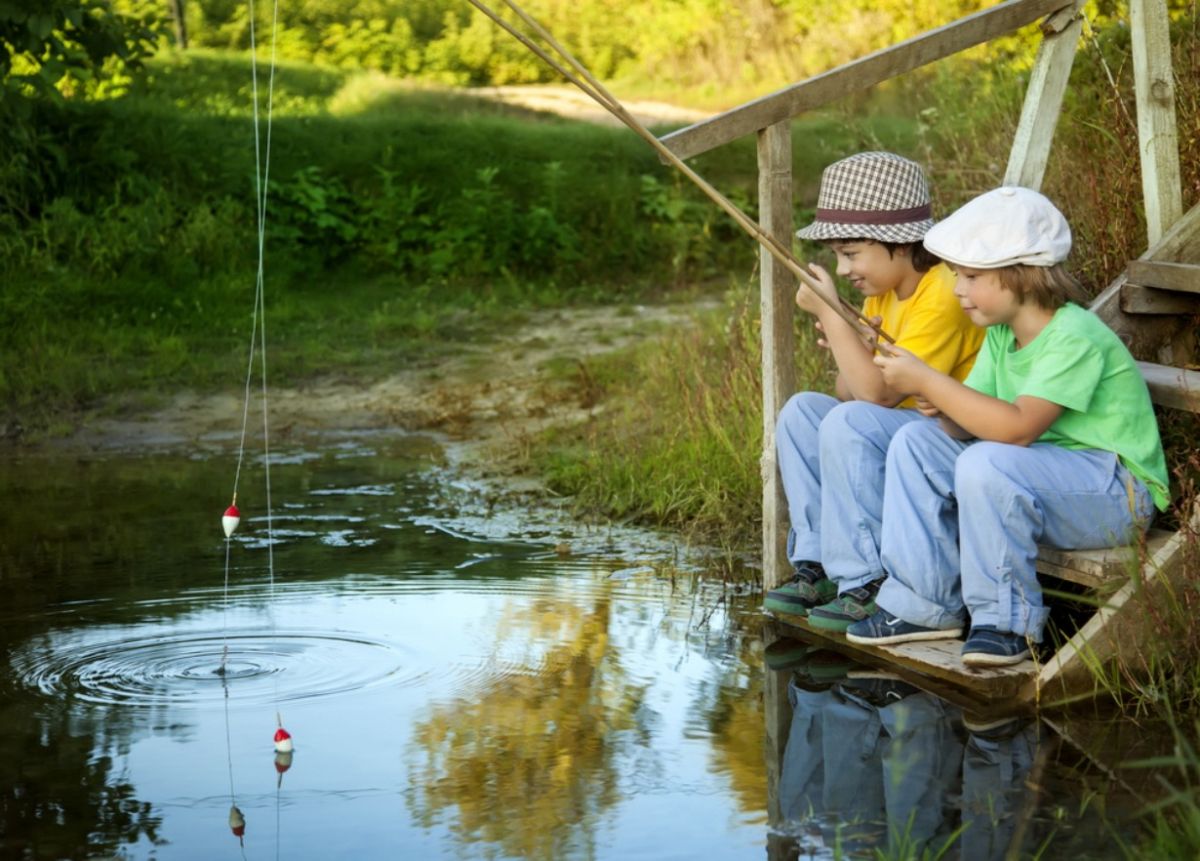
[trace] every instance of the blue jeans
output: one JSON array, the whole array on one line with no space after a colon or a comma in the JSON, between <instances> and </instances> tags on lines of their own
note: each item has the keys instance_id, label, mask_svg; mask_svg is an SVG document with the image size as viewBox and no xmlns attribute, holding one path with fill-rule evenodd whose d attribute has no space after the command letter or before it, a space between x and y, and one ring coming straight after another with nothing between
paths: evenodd
<instances>
[{"instance_id":1,"label":"blue jeans","mask_svg":"<svg viewBox=\"0 0 1200 861\"><path fill-rule=\"evenodd\" d=\"M776 429L777 460L788 504L790 523L787 552L791 562L806 560L822 563L828 576L838 585L839 593L885 576L879 552L884 489L884 470L888 446L894 434L909 422L933 423L914 410L887 408L860 401L841 402L826 394L803 392L791 397L780 412Z\"/></svg>"},{"instance_id":2,"label":"blue jeans","mask_svg":"<svg viewBox=\"0 0 1200 861\"><path fill-rule=\"evenodd\" d=\"M1114 453L1098 450L1071 450L1042 442L1027 447L984 441L964 442L949 437L933 422L904 426L895 436L887 456L881 555L888 576L876 599L878 606L910 623L935 628L951 627L969 613L972 625L988 625L1040 641L1047 614L1034 567L1039 543L1061 549L1093 549L1128 543L1147 528L1155 510L1148 489L1124 467Z\"/></svg>"}]
</instances>

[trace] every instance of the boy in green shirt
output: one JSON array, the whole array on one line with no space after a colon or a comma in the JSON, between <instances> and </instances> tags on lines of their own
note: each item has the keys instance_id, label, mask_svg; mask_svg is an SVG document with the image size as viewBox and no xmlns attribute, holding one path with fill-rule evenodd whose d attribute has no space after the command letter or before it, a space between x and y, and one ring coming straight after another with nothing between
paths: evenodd
<instances>
[{"instance_id":1,"label":"boy in green shirt","mask_svg":"<svg viewBox=\"0 0 1200 861\"><path fill-rule=\"evenodd\" d=\"M852 643L885 644L960 636L966 614L972 625L961 655L967 666L1007 666L1030 656L1029 642L1040 642L1047 615L1034 567L1039 543L1067 550L1122 545L1147 528L1155 510L1167 507L1167 470L1148 390L1133 358L1115 334L1092 313L1068 301L1078 286L1061 265L1071 247L1070 229L1060 212L1041 193L1009 186L979 196L929 231L923 243L956 270L955 292L969 317L987 330L984 346L964 384L932 369L905 350L883 349L875 361L890 386L918 398L926 415L937 415L939 422L914 422L898 431L888 449L880 552L888 577L876 598L877 613L846 630Z\"/></svg>"}]
</instances>

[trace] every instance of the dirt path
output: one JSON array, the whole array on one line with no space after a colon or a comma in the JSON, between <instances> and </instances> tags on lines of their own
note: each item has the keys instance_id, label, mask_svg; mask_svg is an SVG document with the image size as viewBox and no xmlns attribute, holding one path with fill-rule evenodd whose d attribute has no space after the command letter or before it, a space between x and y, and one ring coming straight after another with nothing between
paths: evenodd
<instances>
[{"instance_id":1,"label":"dirt path","mask_svg":"<svg viewBox=\"0 0 1200 861\"><path fill-rule=\"evenodd\" d=\"M620 121L577 88L571 86L549 85L486 87L471 90L471 94L530 109L549 112L569 118L616 126L621 125ZM678 124L687 125L710 117L710 113L655 101L643 100L629 100L621 102L629 112L644 125Z\"/></svg>"},{"instance_id":2,"label":"dirt path","mask_svg":"<svg viewBox=\"0 0 1200 861\"><path fill-rule=\"evenodd\" d=\"M598 354L621 348L671 326L688 325L697 309L711 302L683 305L586 308L542 312L532 316L529 322L488 342L465 344L453 356L424 367L403 369L369 386L342 379L319 379L301 387L270 390L269 411L272 443L364 430L432 433L444 443L449 459L476 477L506 473L523 442L542 428L581 421L598 408L587 385L587 361ZM54 448L97 453L148 449L208 451L227 449L239 435L243 410L242 390L234 388L216 395L180 393L165 406L143 415L91 419L79 433L43 445ZM251 434L261 426L259 401L254 400Z\"/></svg>"}]
</instances>

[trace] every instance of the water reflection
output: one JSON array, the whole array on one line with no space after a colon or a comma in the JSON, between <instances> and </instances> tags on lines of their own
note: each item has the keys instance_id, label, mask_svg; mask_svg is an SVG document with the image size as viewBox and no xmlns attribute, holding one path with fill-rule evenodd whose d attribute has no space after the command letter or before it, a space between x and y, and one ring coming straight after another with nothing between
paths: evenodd
<instances>
[{"instance_id":1,"label":"water reflection","mask_svg":"<svg viewBox=\"0 0 1200 861\"><path fill-rule=\"evenodd\" d=\"M295 447L272 473L283 529L275 534L275 586L268 589L263 518L246 498L228 593L223 586L221 525L227 464L218 459L160 456L95 461L10 463L0 474L0 494L20 502L0 526L0 784L0 857L164 859L271 858L653 859L908 856L952 842L947 857L992 858L1052 840L1053 856L1113 857L1094 811L1120 758L1081 755L1098 732L1037 730L1038 723L981 723L961 707L811 648L763 656L760 599L714 581L662 576L663 562L680 559L671 543L633 530L583 528L555 511L506 510L430 468L427 448L359 439L354 445ZM298 752L276 756L272 741L280 711ZM1102 736L1126 751L1128 737Z\"/></svg>"},{"instance_id":2,"label":"water reflection","mask_svg":"<svg viewBox=\"0 0 1200 861\"><path fill-rule=\"evenodd\" d=\"M1033 715L973 712L942 699L885 670L867 667L826 648L783 638L768 648L767 719L771 833L767 855L774 861L804 858L959 858L969 861L995 861L1035 854L1039 843L1054 846L1059 858L1073 847L1086 847L1087 857L1120 857L1119 850L1100 837L1115 821L1094 820L1099 829L1090 833L1082 823L1095 817L1082 810L1070 822L1041 797L1047 765L1076 768L1078 795L1089 763Z\"/></svg>"}]
</instances>

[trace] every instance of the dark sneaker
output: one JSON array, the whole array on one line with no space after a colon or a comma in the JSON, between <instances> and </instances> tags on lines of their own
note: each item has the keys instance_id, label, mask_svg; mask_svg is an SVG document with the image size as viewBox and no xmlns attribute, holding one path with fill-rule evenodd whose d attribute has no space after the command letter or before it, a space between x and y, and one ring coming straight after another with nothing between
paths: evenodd
<instances>
[{"instance_id":1,"label":"dark sneaker","mask_svg":"<svg viewBox=\"0 0 1200 861\"><path fill-rule=\"evenodd\" d=\"M843 633L851 625L867 618L875 613L877 609L874 599L882 582L882 579L846 591L830 602L813 608L809 613L809 622L815 628Z\"/></svg>"},{"instance_id":2,"label":"dark sneaker","mask_svg":"<svg viewBox=\"0 0 1200 861\"><path fill-rule=\"evenodd\" d=\"M1020 717L1012 715L995 717L987 717L963 713L963 726L972 735L982 739L991 740L1000 740L1014 737L1022 727L1025 721Z\"/></svg>"},{"instance_id":3,"label":"dark sneaker","mask_svg":"<svg viewBox=\"0 0 1200 861\"><path fill-rule=\"evenodd\" d=\"M802 561L794 564L794 577L789 583L767 592L764 602L764 607L775 612L797 615L804 615L813 607L824 603L836 596L836 585L827 577L821 564L816 562Z\"/></svg>"},{"instance_id":4,"label":"dark sneaker","mask_svg":"<svg viewBox=\"0 0 1200 861\"><path fill-rule=\"evenodd\" d=\"M960 637L962 633L961 625L950 628L940 629L921 626L904 621L883 609L879 609L871 616L849 626L846 630L847 640L854 643L869 645L888 645L914 641L952 639Z\"/></svg>"},{"instance_id":5,"label":"dark sneaker","mask_svg":"<svg viewBox=\"0 0 1200 861\"><path fill-rule=\"evenodd\" d=\"M1030 657L1029 643L1024 635L1001 631L990 625L973 626L962 648L962 661L966 666L981 667L1006 666L1016 664Z\"/></svg>"},{"instance_id":6,"label":"dark sneaker","mask_svg":"<svg viewBox=\"0 0 1200 861\"><path fill-rule=\"evenodd\" d=\"M908 697L921 692L919 688L890 673L877 671L860 671L848 672L848 678L838 686L839 692L850 698L866 701L870 705L882 708L892 705Z\"/></svg>"}]
</instances>

